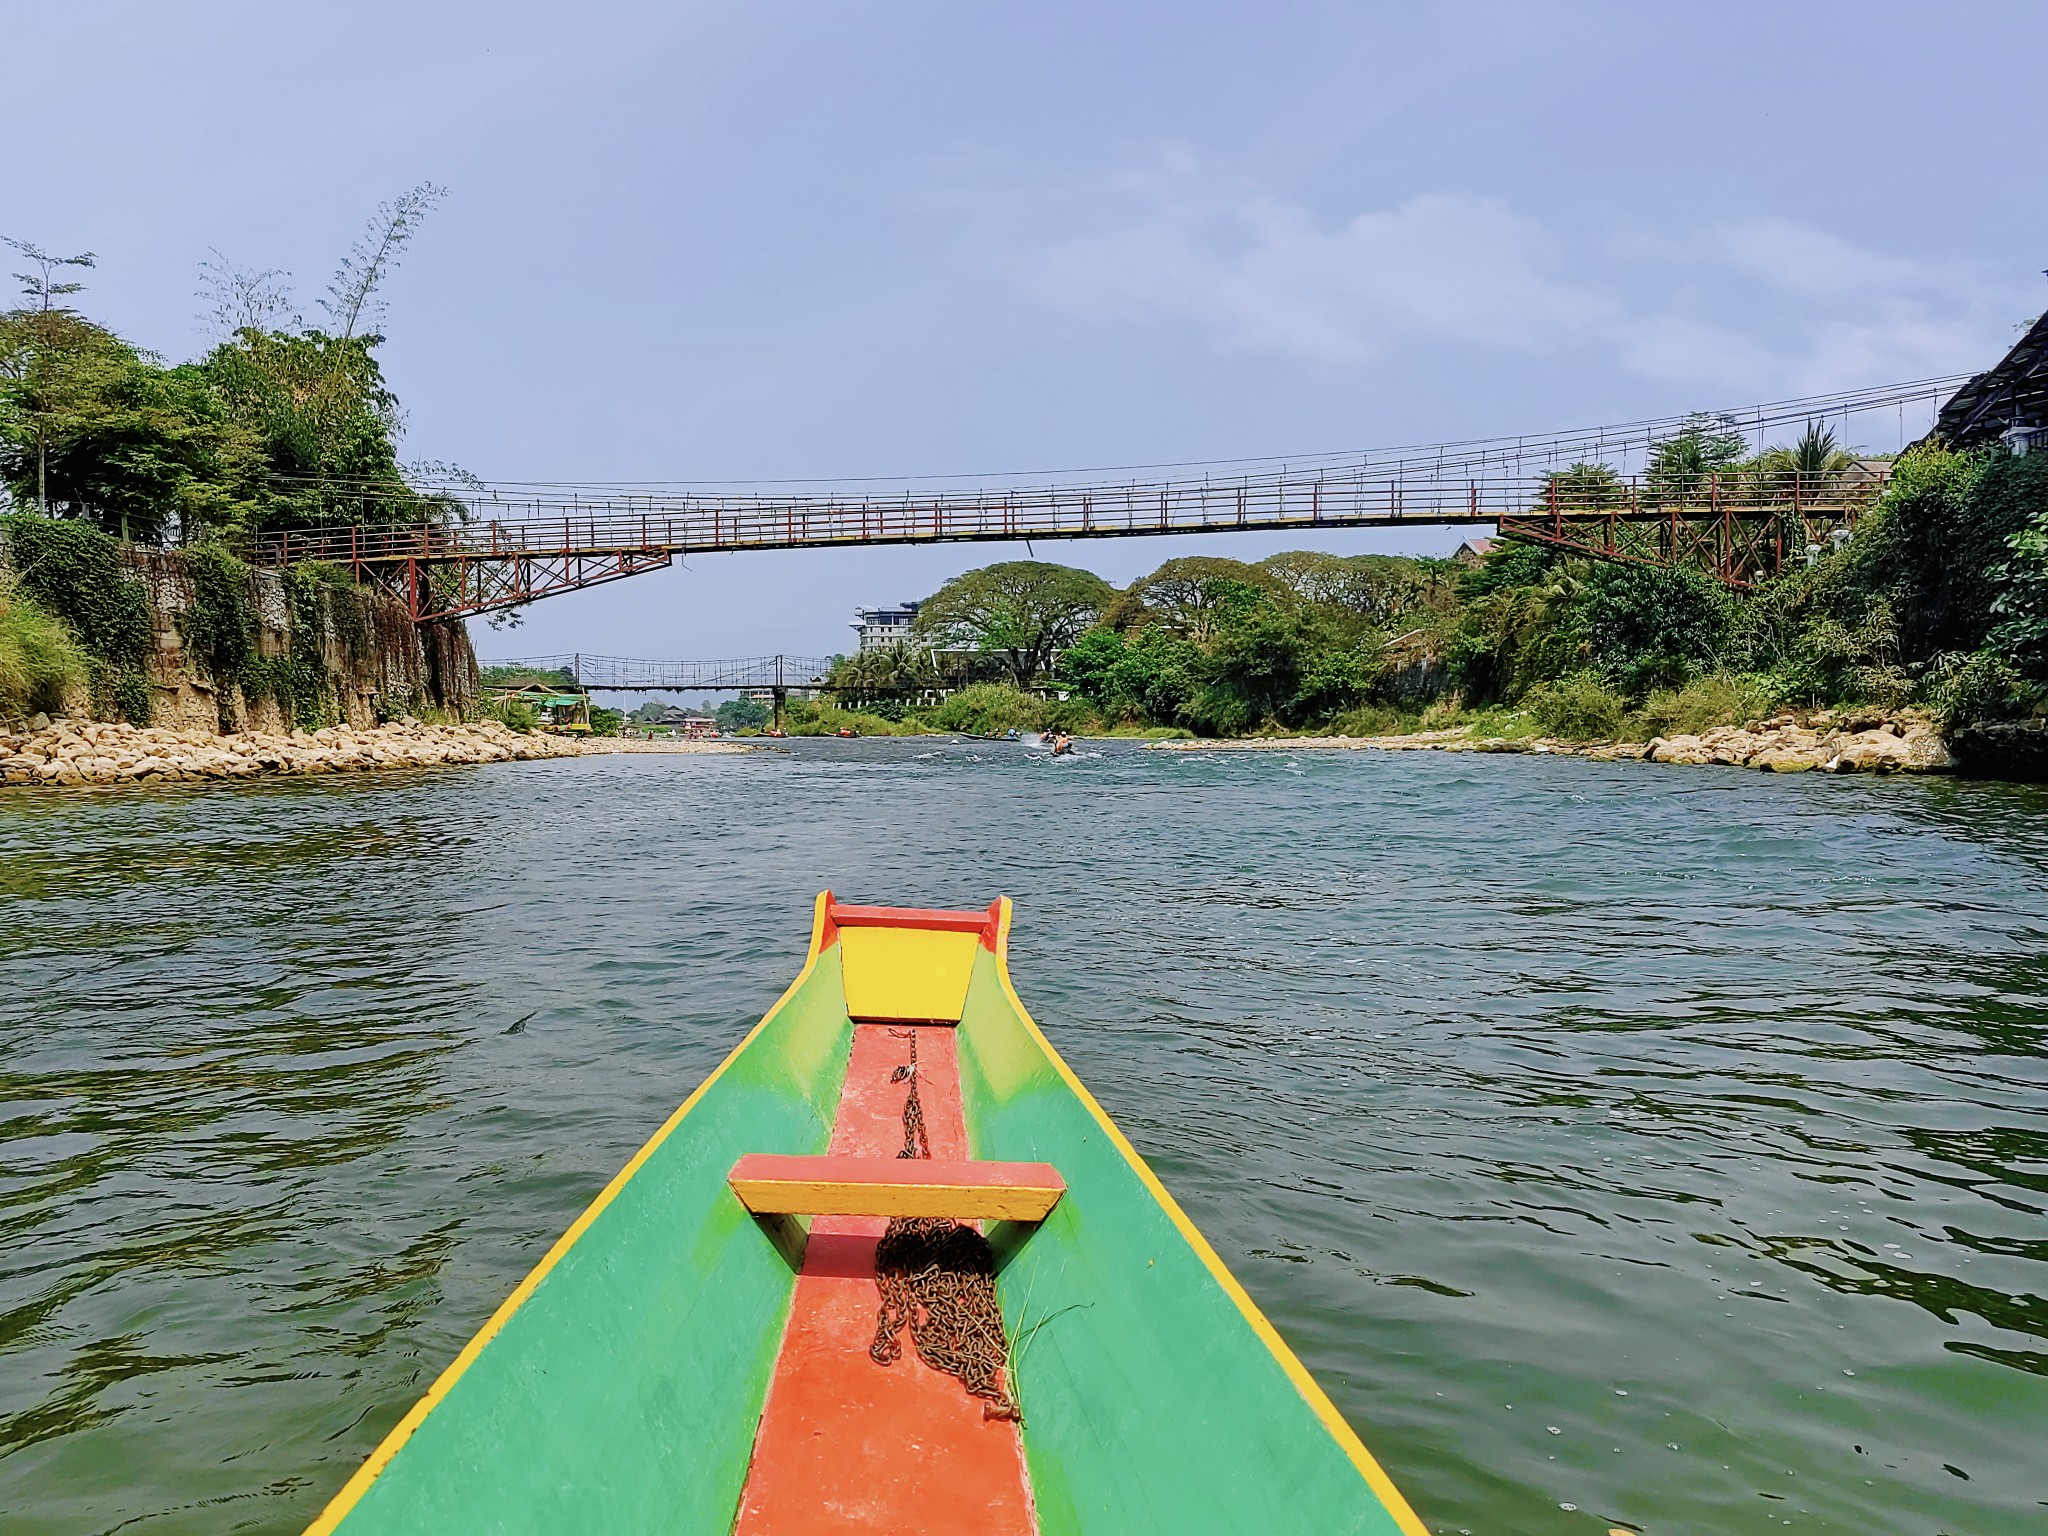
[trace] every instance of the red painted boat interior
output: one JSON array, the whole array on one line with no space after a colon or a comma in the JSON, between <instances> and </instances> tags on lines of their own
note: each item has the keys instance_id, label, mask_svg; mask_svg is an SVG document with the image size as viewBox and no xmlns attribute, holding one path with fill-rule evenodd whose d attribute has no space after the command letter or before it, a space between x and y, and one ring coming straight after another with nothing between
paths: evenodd
<instances>
[{"instance_id":1,"label":"red painted boat interior","mask_svg":"<svg viewBox=\"0 0 2048 1536\"><path fill-rule=\"evenodd\" d=\"M925 1366L905 1336L902 1357L885 1368L869 1357L880 1305L874 1270L875 1245L888 1223L880 1217L818 1217L812 1225L779 1359L768 1391L735 1530L741 1536L860 1532L912 1536L964 1533L1004 1536L1036 1530L1018 1425L983 1417L984 1404L953 1377ZM892 1071L909 1063L912 1027L863 1023L854 1028L851 1055L829 1148L835 1156L894 1157L903 1145L903 1112L908 1083L891 1081ZM933 1159L968 1159L953 1029L945 1026L916 1027L919 1091Z\"/></svg>"},{"instance_id":2,"label":"red painted boat interior","mask_svg":"<svg viewBox=\"0 0 2048 1536\"><path fill-rule=\"evenodd\" d=\"M978 933L983 948L995 951L1000 917L1000 898L984 910L968 911L867 906L839 902L827 891L825 921L822 944L828 946L835 940L840 927L888 927Z\"/></svg>"}]
</instances>

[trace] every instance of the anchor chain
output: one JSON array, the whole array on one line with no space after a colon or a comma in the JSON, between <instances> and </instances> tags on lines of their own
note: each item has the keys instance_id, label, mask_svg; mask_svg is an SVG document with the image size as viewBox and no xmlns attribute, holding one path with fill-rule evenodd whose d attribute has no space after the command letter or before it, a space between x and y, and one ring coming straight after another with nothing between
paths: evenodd
<instances>
[{"instance_id":1,"label":"anchor chain","mask_svg":"<svg viewBox=\"0 0 2048 1536\"><path fill-rule=\"evenodd\" d=\"M993 1253L985 1237L974 1225L945 1218L892 1218L876 1249L876 1278L881 1300L870 1357L885 1368L902 1357L901 1333L906 1329L923 1364L958 1378L970 1393L985 1400L984 1419L1022 1421L1021 1411L1001 1379L1008 1360L1008 1342L996 1294ZM904 1143L898 1158L930 1158L930 1147L919 1090L916 1029L911 1029L909 1065L893 1069L891 1082L909 1082L903 1113Z\"/></svg>"}]
</instances>

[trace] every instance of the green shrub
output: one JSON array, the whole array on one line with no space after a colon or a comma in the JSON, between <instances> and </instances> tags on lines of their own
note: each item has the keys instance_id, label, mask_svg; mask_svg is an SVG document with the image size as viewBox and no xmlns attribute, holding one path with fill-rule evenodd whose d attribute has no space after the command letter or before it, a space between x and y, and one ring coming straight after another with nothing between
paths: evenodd
<instances>
[{"instance_id":1,"label":"green shrub","mask_svg":"<svg viewBox=\"0 0 2048 1536\"><path fill-rule=\"evenodd\" d=\"M1465 720L1467 732L1475 738L1522 740L1548 733L1526 708L1512 709L1500 706L1489 706L1473 712Z\"/></svg>"},{"instance_id":2,"label":"green shrub","mask_svg":"<svg viewBox=\"0 0 2048 1536\"><path fill-rule=\"evenodd\" d=\"M238 681L243 668L256 651L256 622L249 596L250 567L217 546L206 546L188 552L185 563L194 587L193 603L182 624L185 643L216 684L231 685Z\"/></svg>"},{"instance_id":3,"label":"green shrub","mask_svg":"<svg viewBox=\"0 0 2048 1536\"><path fill-rule=\"evenodd\" d=\"M1971 653L1949 652L1938 658L1921 683L1921 696L1946 726L2023 716L2042 706L2044 690L2028 681L2004 653L1987 647Z\"/></svg>"},{"instance_id":4,"label":"green shrub","mask_svg":"<svg viewBox=\"0 0 2048 1536\"><path fill-rule=\"evenodd\" d=\"M624 711L600 706L593 706L590 710L591 733L596 736L615 737L621 735L625 718Z\"/></svg>"},{"instance_id":5,"label":"green shrub","mask_svg":"<svg viewBox=\"0 0 2048 1536\"><path fill-rule=\"evenodd\" d=\"M538 714L532 706L519 699L502 699L488 702L481 706L479 711L482 716L499 721L513 731L523 734L532 733L537 727L539 720Z\"/></svg>"},{"instance_id":6,"label":"green shrub","mask_svg":"<svg viewBox=\"0 0 2048 1536\"><path fill-rule=\"evenodd\" d=\"M977 735L1038 728L1046 716L1044 702L1026 693L1007 683L984 683L957 690L924 714L924 718L939 729Z\"/></svg>"},{"instance_id":7,"label":"green shrub","mask_svg":"<svg viewBox=\"0 0 2048 1536\"><path fill-rule=\"evenodd\" d=\"M0 713L25 715L61 709L65 692L84 685L88 679L88 657L65 624L17 590L13 582L0 578Z\"/></svg>"},{"instance_id":8,"label":"green shrub","mask_svg":"<svg viewBox=\"0 0 2048 1536\"><path fill-rule=\"evenodd\" d=\"M892 722L869 712L845 710L829 704L793 699L788 702L785 712L785 730L790 736L833 736L844 727L865 736L918 735L926 728L915 718L900 722Z\"/></svg>"},{"instance_id":9,"label":"green shrub","mask_svg":"<svg viewBox=\"0 0 2048 1536\"><path fill-rule=\"evenodd\" d=\"M137 668L125 668L110 674L108 691L114 711L134 726L147 726L153 718L153 697L147 676ZM108 712L102 707L100 713Z\"/></svg>"},{"instance_id":10,"label":"green shrub","mask_svg":"<svg viewBox=\"0 0 2048 1536\"><path fill-rule=\"evenodd\" d=\"M1404 734L1414 729L1414 720L1394 709L1369 705L1352 709L1338 716L1328 727L1328 734L1358 737Z\"/></svg>"},{"instance_id":11,"label":"green shrub","mask_svg":"<svg viewBox=\"0 0 2048 1536\"><path fill-rule=\"evenodd\" d=\"M20 591L46 611L64 620L89 654L115 668L143 666L153 647L153 625L145 585L128 571L118 541L82 521L15 514L0 518Z\"/></svg>"},{"instance_id":12,"label":"green shrub","mask_svg":"<svg viewBox=\"0 0 2048 1536\"><path fill-rule=\"evenodd\" d=\"M1523 697L1522 706L1546 734L1569 740L1611 739L1619 734L1627 708L1626 701L1590 674L1580 673L1552 683L1540 684Z\"/></svg>"},{"instance_id":13,"label":"green shrub","mask_svg":"<svg viewBox=\"0 0 2048 1536\"><path fill-rule=\"evenodd\" d=\"M1680 688L1653 691L1640 711L1645 728L1656 735L1696 734L1719 725L1737 724L1770 712L1778 702L1767 679L1728 673L1713 673L1696 679Z\"/></svg>"}]
</instances>

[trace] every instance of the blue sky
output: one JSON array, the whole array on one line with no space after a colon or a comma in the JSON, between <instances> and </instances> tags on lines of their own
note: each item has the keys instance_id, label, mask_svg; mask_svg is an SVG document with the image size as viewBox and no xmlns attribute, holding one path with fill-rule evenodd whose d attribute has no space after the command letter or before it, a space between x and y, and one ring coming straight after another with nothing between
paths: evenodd
<instances>
[{"instance_id":1,"label":"blue sky","mask_svg":"<svg viewBox=\"0 0 2048 1536\"><path fill-rule=\"evenodd\" d=\"M214 247L244 266L288 269L306 311L374 206L423 179L451 189L388 288L387 372L408 414L404 454L500 479L657 480L946 474L1312 452L1572 427L1984 367L2048 301L2048 212L2033 165L2048 116L2035 76L2048 18L2042 4L1043 4L123 5L85 2L10 15L0 232L99 256L86 307L137 342L175 359L203 349L197 267ZM535 605L517 632L475 631L486 656L566 651L685 657L843 649L853 606L922 595L955 571L1013 553L992 545L728 556ZM1036 547L1124 582L1175 553L1265 554L1280 544L1247 536ZM1456 535L1328 535L1327 548L1441 551Z\"/></svg>"}]
</instances>

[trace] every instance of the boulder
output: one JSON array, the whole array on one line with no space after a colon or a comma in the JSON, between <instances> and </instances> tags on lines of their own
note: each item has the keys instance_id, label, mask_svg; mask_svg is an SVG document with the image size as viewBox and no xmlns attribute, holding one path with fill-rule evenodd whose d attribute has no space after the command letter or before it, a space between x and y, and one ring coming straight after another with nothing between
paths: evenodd
<instances>
[{"instance_id":1,"label":"boulder","mask_svg":"<svg viewBox=\"0 0 2048 1536\"><path fill-rule=\"evenodd\" d=\"M1704 765L1714 760L1713 749L1706 745L1702 737L1693 735L1680 735L1670 738L1655 738L1650 744L1648 755L1650 760L1661 763L1680 765Z\"/></svg>"},{"instance_id":2,"label":"boulder","mask_svg":"<svg viewBox=\"0 0 2048 1536\"><path fill-rule=\"evenodd\" d=\"M1903 770L1908 764L1911 754L1903 739L1880 728L1874 727L1838 738L1837 751L1830 767L1833 772L1891 772Z\"/></svg>"},{"instance_id":3,"label":"boulder","mask_svg":"<svg viewBox=\"0 0 2048 1536\"><path fill-rule=\"evenodd\" d=\"M1777 743L1767 746L1750 760L1748 766L1761 771L1788 773L1808 771L1824 767L1832 755L1816 738L1802 732L1809 739L1802 741Z\"/></svg>"},{"instance_id":4,"label":"boulder","mask_svg":"<svg viewBox=\"0 0 2048 1536\"><path fill-rule=\"evenodd\" d=\"M1940 731L1932 722L1910 722L1902 735L1906 751L1905 771L1920 772L1951 772L1957 767L1956 760Z\"/></svg>"}]
</instances>

